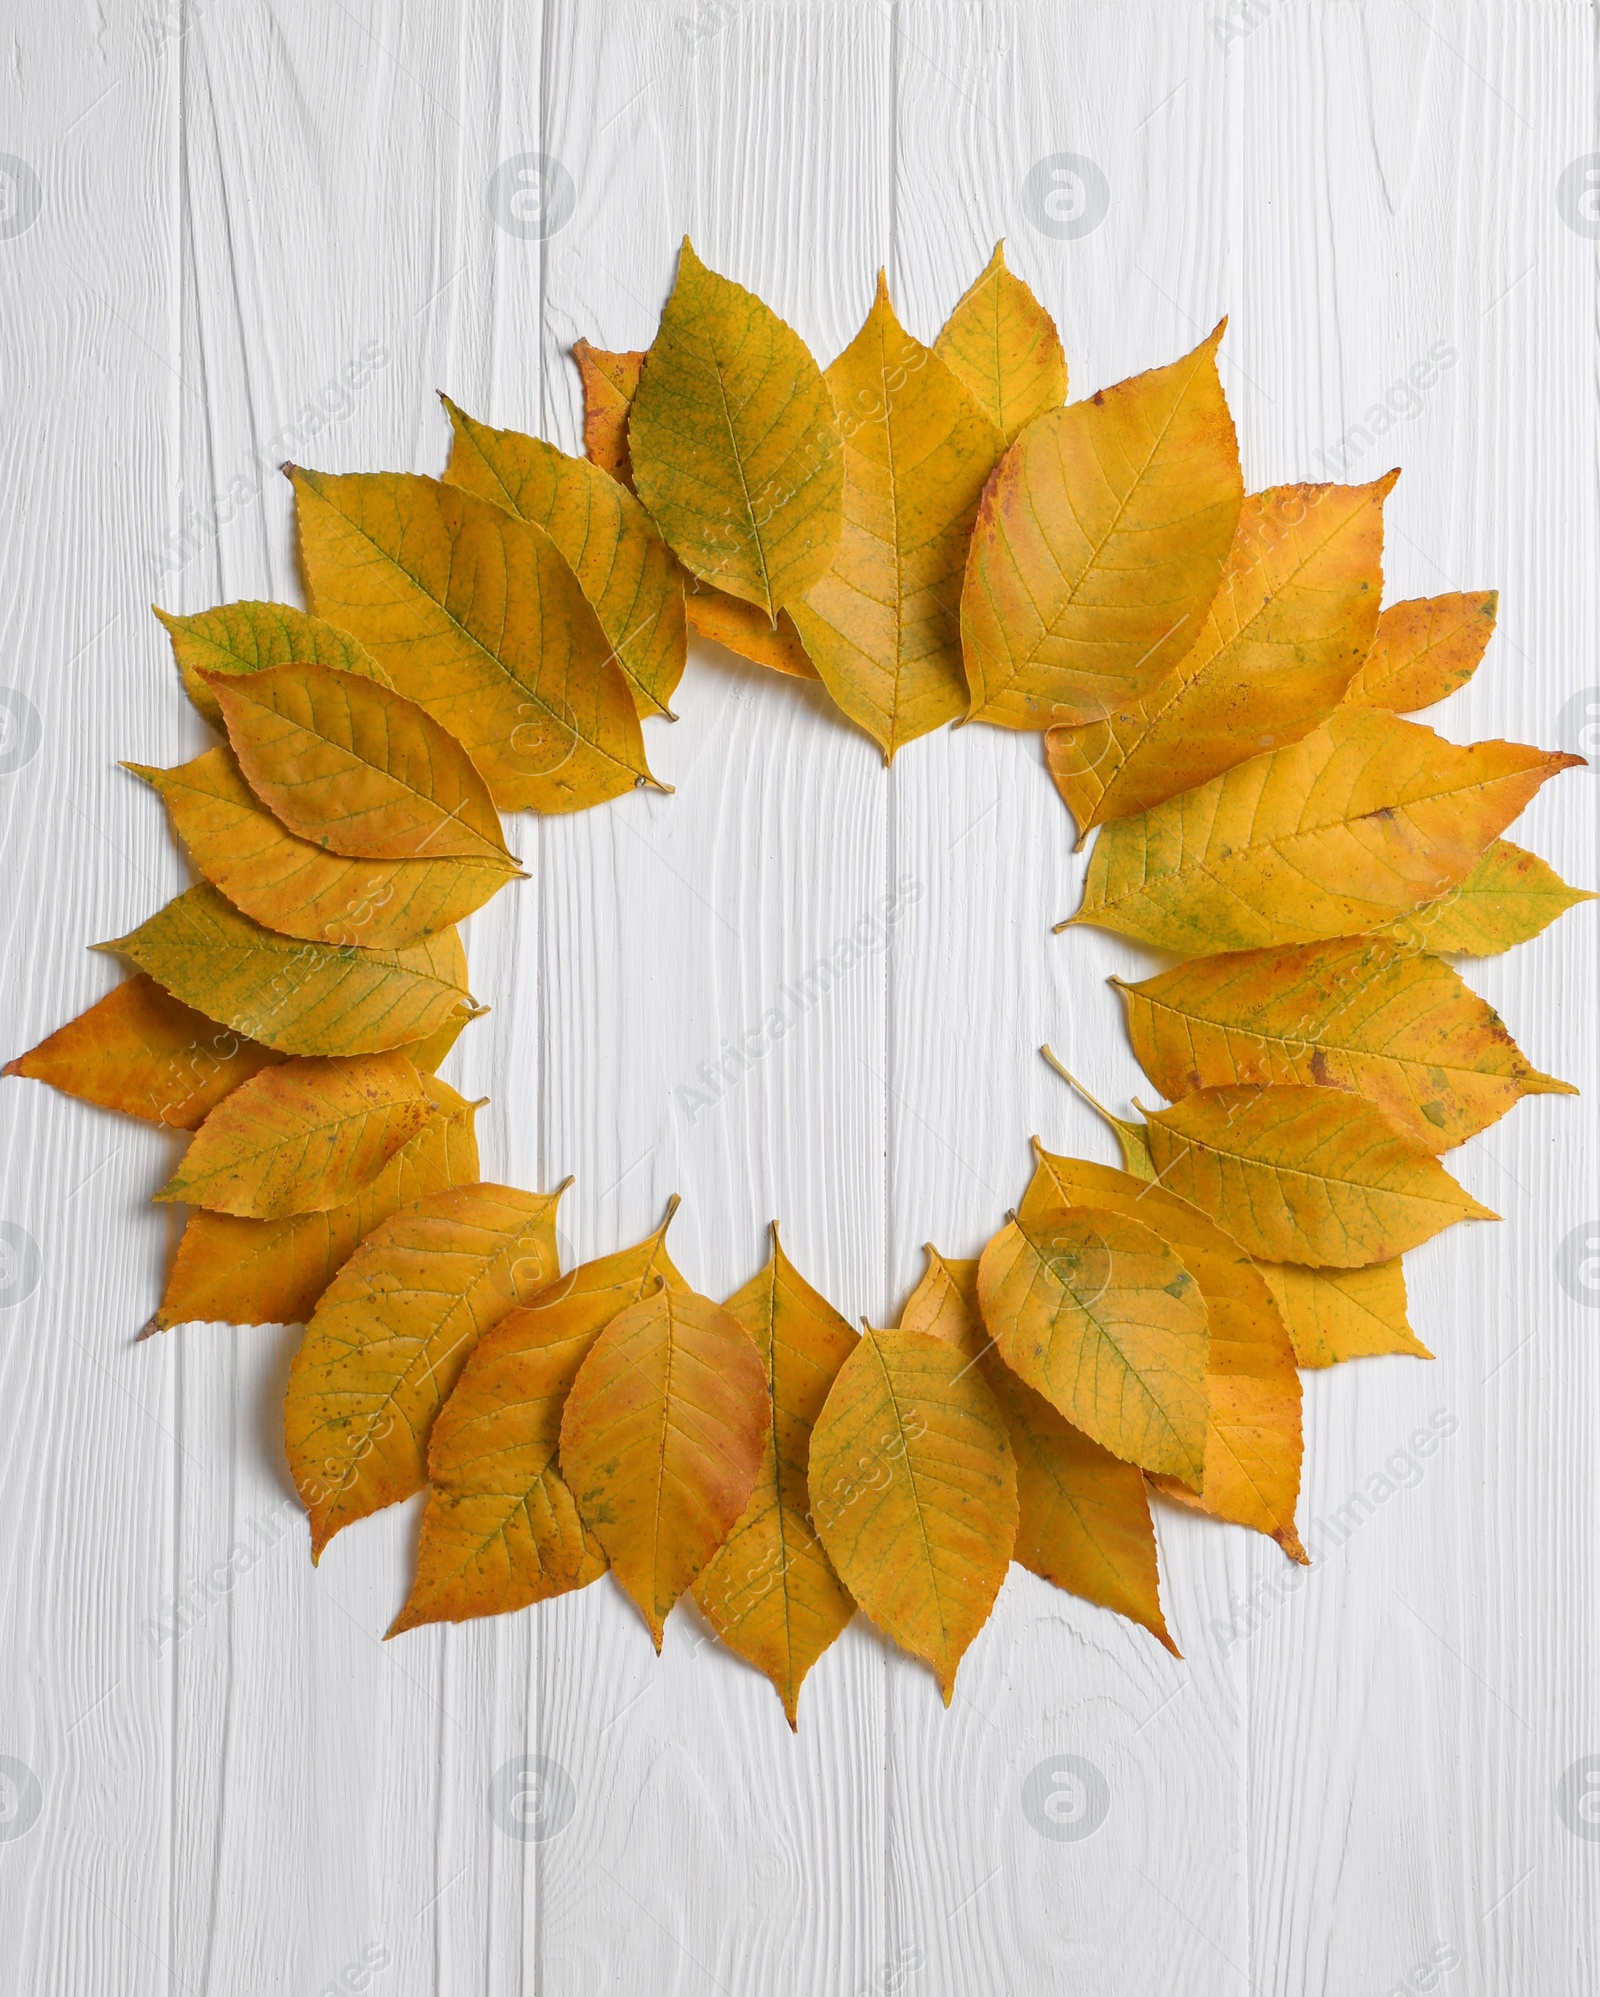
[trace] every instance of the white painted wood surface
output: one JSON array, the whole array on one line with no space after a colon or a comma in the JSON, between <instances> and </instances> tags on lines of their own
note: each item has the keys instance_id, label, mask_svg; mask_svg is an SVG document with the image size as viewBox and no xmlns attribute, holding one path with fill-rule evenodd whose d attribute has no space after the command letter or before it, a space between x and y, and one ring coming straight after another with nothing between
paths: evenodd
<instances>
[{"instance_id":1,"label":"white painted wood surface","mask_svg":"<svg viewBox=\"0 0 1600 1997\"><path fill-rule=\"evenodd\" d=\"M0 1987L34 1997L668 1993L1333 1993L1581 1993L1600 1987L1600 1827L1566 1772L1599 1750L1597 922L1588 908L1514 956L1468 967L1538 1064L1579 1081L1586 1099L1534 1098L1458 1160L1505 1225L1459 1230L1410 1259L1415 1322L1437 1362L1369 1361L1306 1380L1305 1578L1264 1541L1163 1508L1157 1525L1179 1665L1131 1627L1014 1571L945 1713L930 1677L856 1625L813 1674L793 1738L770 1689L675 1614L661 1661L611 1584L493 1625L378 1641L405 1589L416 1506L350 1531L313 1573L280 1450L279 1395L297 1333L194 1327L135 1348L173 1242L149 1196L170 1169L173 1141L25 1084L4 1086L2 1217L38 1243L37 1287L0 1311ZM1060 319L1076 394L1178 354L1227 310L1226 369L1250 484L1324 473L1340 438L1440 341L1456 358L1348 473L1406 467L1389 509L1388 597L1498 584L1503 615L1488 665L1442 726L1597 748L1597 229L1567 168L1596 150L1596 9L1573 0L899 0L545 0L158 0L51 8L4 0L0 74L0 674L39 715L38 752L1 779L7 1053L61 1024L118 975L83 946L133 926L186 878L157 805L116 761L174 762L203 745L148 609L297 592L282 457L332 468L441 468L440 387L488 419L580 441L572 339L647 344L686 228L710 263L757 287L829 359L860 323L881 263L907 324L929 338L997 238ZM896 1313L928 1241L973 1253L1025 1184L1028 1135L1108 1157L1107 1140L1034 1055L1046 1036L1110 1097L1138 1086L1107 975L1139 954L1093 932L1051 937L1082 875L1034 739L973 728L914 744L892 770L811 691L704 648L649 753L676 792L516 830L533 878L470 923L473 986L495 1008L454 1057L455 1079L494 1101L480 1122L486 1172L532 1186L577 1174L563 1226L581 1256L636 1238L681 1191L673 1250L700 1287L725 1295L758 1267L773 1214L797 1263L851 1316ZM690 1120L674 1090L904 882L901 919L722 1103ZM1580 772L1537 801L1516 833L1580 883L1600 879L1600 780ZM498 226L490 188L501 162L535 152L563 163L575 206L548 237ZM1022 1785L1067 1754L1101 1771L1110 1809L1088 1837L1041 1836ZM1092 159L1110 199L1087 234L1055 236L1026 176L1060 151ZM509 1836L492 1805L497 1770L544 1756L547 1838ZM1343 1543L1329 1519L1389 1461L1397 1487ZM1395 1457L1436 1409L1447 1436L1428 1457ZM11 1236L0 1301L27 1281Z\"/></svg>"}]
</instances>

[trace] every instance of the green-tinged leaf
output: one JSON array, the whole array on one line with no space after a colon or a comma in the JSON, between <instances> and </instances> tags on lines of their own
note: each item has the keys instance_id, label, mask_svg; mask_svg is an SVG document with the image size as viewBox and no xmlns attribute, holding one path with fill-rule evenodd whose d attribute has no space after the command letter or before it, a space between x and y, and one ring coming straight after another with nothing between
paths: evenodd
<instances>
[{"instance_id":1,"label":"green-tinged leaf","mask_svg":"<svg viewBox=\"0 0 1600 1997\"><path fill-rule=\"evenodd\" d=\"M843 462L838 424L827 386L801 338L755 295L704 266L685 237L676 281L648 355L629 418L629 444L636 489L672 548L691 573L775 617L826 571L838 543L842 519Z\"/></svg>"},{"instance_id":2,"label":"green-tinged leaf","mask_svg":"<svg viewBox=\"0 0 1600 1997\"><path fill-rule=\"evenodd\" d=\"M254 924L208 884L189 889L124 938L94 947L126 955L180 1000L238 1032L288 1054L321 1055L378 1052L423 1039L473 1004L465 987L466 965L459 938L453 928L401 950L372 950L295 940Z\"/></svg>"},{"instance_id":3,"label":"green-tinged leaf","mask_svg":"<svg viewBox=\"0 0 1600 1997\"><path fill-rule=\"evenodd\" d=\"M453 445L445 480L544 528L574 570L628 680L640 714L670 715L668 703L681 677L686 656L682 570L643 506L617 478L583 459L571 457L541 439L481 424L444 396L453 427Z\"/></svg>"},{"instance_id":4,"label":"green-tinged leaf","mask_svg":"<svg viewBox=\"0 0 1600 1997\"><path fill-rule=\"evenodd\" d=\"M283 604L246 600L189 616L176 616L156 608L154 613L169 633L186 692L200 713L220 731L225 724L213 690L201 676L206 672L248 674L293 661L311 661L362 675L386 685L388 676L357 639L322 619Z\"/></svg>"},{"instance_id":5,"label":"green-tinged leaf","mask_svg":"<svg viewBox=\"0 0 1600 1997\"><path fill-rule=\"evenodd\" d=\"M1393 938L1403 948L1482 956L1494 955L1535 937L1571 907L1596 898L1592 892L1570 888L1542 859L1504 840L1497 840L1487 849L1463 881L1438 900L1422 906L1381 932Z\"/></svg>"}]
</instances>

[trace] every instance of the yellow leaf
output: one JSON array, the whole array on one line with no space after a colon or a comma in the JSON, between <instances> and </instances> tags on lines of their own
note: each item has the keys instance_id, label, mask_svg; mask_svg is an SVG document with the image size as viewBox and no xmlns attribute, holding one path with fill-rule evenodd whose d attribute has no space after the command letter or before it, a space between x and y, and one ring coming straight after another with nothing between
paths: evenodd
<instances>
[{"instance_id":1,"label":"yellow leaf","mask_svg":"<svg viewBox=\"0 0 1600 1997\"><path fill-rule=\"evenodd\" d=\"M665 1249L665 1233L679 1202L674 1198L658 1231L637 1246L582 1265L509 1314L479 1341L433 1427L427 1456L431 1489L422 1524L415 1582L390 1635L424 1624L508 1612L590 1583L607 1565L602 1546L584 1526L556 1461L563 1408L579 1367L607 1322L662 1282L680 1294L688 1290Z\"/></svg>"},{"instance_id":2,"label":"yellow leaf","mask_svg":"<svg viewBox=\"0 0 1600 1997\"><path fill-rule=\"evenodd\" d=\"M961 1658L988 1617L1007 1570L1018 1529L1016 1465L995 1396L970 1361L946 1341L919 1332L868 1329L840 1369L812 1432L808 1476L814 1525L838 1576L859 1605L899 1645L932 1666L948 1707Z\"/></svg>"},{"instance_id":3,"label":"yellow leaf","mask_svg":"<svg viewBox=\"0 0 1600 1997\"><path fill-rule=\"evenodd\" d=\"M978 1297L978 1261L945 1259L929 1243L927 1271L902 1314L901 1329L941 1337L979 1365L1001 1411L1016 1462L1019 1521L1013 1558L1027 1569L1067 1591L1138 1622L1177 1656L1160 1607L1157 1550L1144 1478L1137 1468L1119 1460L1070 1425L1044 1398L1022 1383L998 1358L982 1322Z\"/></svg>"},{"instance_id":4,"label":"yellow leaf","mask_svg":"<svg viewBox=\"0 0 1600 1997\"><path fill-rule=\"evenodd\" d=\"M774 1223L771 1255L765 1268L725 1305L751 1337L765 1372L771 1422L754 1491L728 1536L694 1584L695 1598L723 1642L772 1680L792 1728L796 1728L798 1695L808 1671L852 1619L855 1604L841 1585L810 1522L807 1468L813 1428L835 1378L857 1341L846 1321L802 1278L782 1250Z\"/></svg>"},{"instance_id":5,"label":"yellow leaf","mask_svg":"<svg viewBox=\"0 0 1600 1997\"><path fill-rule=\"evenodd\" d=\"M360 636L402 694L414 699L465 745L502 810L568 811L603 802L651 779L632 695L574 572L544 530L453 486L405 474L331 475L292 468L300 545L309 584L320 609Z\"/></svg>"},{"instance_id":6,"label":"yellow leaf","mask_svg":"<svg viewBox=\"0 0 1600 1997\"><path fill-rule=\"evenodd\" d=\"M1035 1203L1015 1216L987 1246L979 1264L979 1297L983 1320L1005 1364L1079 1429L1119 1458L1199 1486L1203 1477L1207 1406L1205 1380L1208 1330L1205 1300L1180 1257L1141 1221L1104 1208Z\"/></svg>"},{"instance_id":7,"label":"yellow leaf","mask_svg":"<svg viewBox=\"0 0 1600 1997\"><path fill-rule=\"evenodd\" d=\"M445 480L544 528L573 569L631 686L640 715L670 715L669 700L683 673L686 651L682 570L644 508L617 479L583 459L571 457L541 439L480 424L447 397L442 397L453 425L453 444Z\"/></svg>"},{"instance_id":8,"label":"yellow leaf","mask_svg":"<svg viewBox=\"0 0 1600 1997\"><path fill-rule=\"evenodd\" d=\"M702 1571L745 1508L757 1479L771 1418L762 1365L747 1331L728 1312L705 1298L665 1284L611 1318L580 1365L562 1414L559 1462L584 1521L603 1546L619 1581L640 1608L659 1653L667 1614Z\"/></svg>"},{"instance_id":9,"label":"yellow leaf","mask_svg":"<svg viewBox=\"0 0 1600 1997\"><path fill-rule=\"evenodd\" d=\"M1021 730L1100 718L1155 686L1194 643L1223 571L1243 499L1236 440L1214 360L1222 326L1187 357L1034 420L1009 449L984 494L968 557L961 607L963 649L971 696L970 718Z\"/></svg>"},{"instance_id":10,"label":"yellow leaf","mask_svg":"<svg viewBox=\"0 0 1600 1997\"><path fill-rule=\"evenodd\" d=\"M1446 1151L1499 1119L1525 1094L1577 1092L1529 1065L1494 1011L1443 962L1379 938L1360 938L1198 959L1132 986L1112 978L1127 1002L1130 1038L1144 1072L1170 1101L1214 1085L1296 1082L1353 1091L1383 1110L1398 1127L1431 1152Z\"/></svg>"},{"instance_id":11,"label":"yellow leaf","mask_svg":"<svg viewBox=\"0 0 1600 1997\"><path fill-rule=\"evenodd\" d=\"M584 444L587 458L632 492L634 488L628 445L628 417L646 357L641 351L611 352L593 347L586 339L579 338L571 349L580 371L584 401Z\"/></svg>"},{"instance_id":12,"label":"yellow leaf","mask_svg":"<svg viewBox=\"0 0 1600 1997\"><path fill-rule=\"evenodd\" d=\"M1478 668L1497 621L1498 591L1453 594L1398 603L1383 610L1370 654L1344 696L1350 704L1384 708L1397 713L1409 713L1435 704L1466 683Z\"/></svg>"},{"instance_id":13,"label":"yellow leaf","mask_svg":"<svg viewBox=\"0 0 1600 1997\"><path fill-rule=\"evenodd\" d=\"M366 1234L397 1211L451 1187L474 1184L480 1172L474 1129L476 1107L430 1075L422 1082L436 1113L363 1192L345 1206L272 1222L201 1212L194 1214L181 1238L162 1304L146 1330L153 1332L187 1322L221 1322L241 1325L305 1323L329 1282Z\"/></svg>"},{"instance_id":14,"label":"yellow leaf","mask_svg":"<svg viewBox=\"0 0 1600 1997\"><path fill-rule=\"evenodd\" d=\"M1117 1141L1126 1174L1143 1181L1155 1181L1156 1173L1150 1154L1145 1125L1115 1116L1069 1072L1046 1043L1039 1051L1051 1067L1110 1127Z\"/></svg>"},{"instance_id":15,"label":"yellow leaf","mask_svg":"<svg viewBox=\"0 0 1600 1997\"><path fill-rule=\"evenodd\" d=\"M291 1061L269 1069L237 1088L205 1120L172 1180L154 1197L243 1217L272 1219L344 1205L372 1182L395 1155L419 1133L434 1111L417 1071L402 1053L387 1053L343 1059Z\"/></svg>"},{"instance_id":16,"label":"yellow leaf","mask_svg":"<svg viewBox=\"0 0 1600 1997\"><path fill-rule=\"evenodd\" d=\"M1194 1278L1206 1302L1209 1320L1207 1375L1208 1411L1203 1482L1198 1495L1171 1479L1158 1480L1165 1494L1272 1537L1292 1559L1305 1560L1295 1527L1302 1455L1301 1388L1290 1338L1270 1290L1241 1247L1195 1207L1163 1188L1107 1167L1048 1153L1035 1139L1037 1169L1023 1206L1085 1203L1108 1208L1144 1222L1174 1249Z\"/></svg>"},{"instance_id":17,"label":"yellow leaf","mask_svg":"<svg viewBox=\"0 0 1600 1997\"><path fill-rule=\"evenodd\" d=\"M298 660L314 662L363 675L385 686L390 683L382 668L354 637L317 617L283 604L246 600L189 616L175 616L156 608L154 613L168 631L187 694L206 720L220 730L225 726L216 697L202 675L207 672L246 674Z\"/></svg>"},{"instance_id":18,"label":"yellow leaf","mask_svg":"<svg viewBox=\"0 0 1600 1997\"><path fill-rule=\"evenodd\" d=\"M1362 487L1302 484L1246 497L1220 587L1193 648L1152 691L1097 723L1049 731L1045 747L1051 774L1084 834L1102 822L1131 815L1201 785L1257 753L1301 738L1335 709L1372 645L1382 591L1383 504L1398 473Z\"/></svg>"},{"instance_id":19,"label":"yellow leaf","mask_svg":"<svg viewBox=\"0 0 1600 1997\"><path fill-rule=\"evenodd\" d=\"M1065 403L1067 392L1067 365L1055 323L1027 285L1005 268L1003 242L998 242L988 265L961 299L937 339L933 350L998 426L1008 446L1030 420Z\"/></svg>"},{"instance_id":20,"label":"yellow leaf","mask_svg":"<svg viewBox=\"0 0 1600 1997\"><path fill-rule=\"evenodd\" d=\"M511 878L504 864L464 859L353 860L331 852L287 830L250 791L229 750L217 748L171 771L124 764L158 791L197 870L247 916L264 927L310 941L395 950L450 927L484 903Z\"/></svg>"},{"instance_id":21,"label":"yellow leaf","mask_svg":"<svg viewBox=\"0 0 1600 1997\"><path fill-rule=\"evenodd\" d=\"M1309 1369L1323 1368L1360 1357L1401 1354L1430 1360L1434 1355L1417 1339L1408 1323L1406 1288L1402 1264L1398 1259L1361 1268L1319 1270L1284 1264L1260 1263L1257 1267L1277 1301L1292 1340L1298 1365Z\"/></svg>"},{"instance_id":22,"label":"yellow leaf","mask_svg":"<svg viewBox=\"0 0 1600 1997\"><path fill-rule=\"evenodd\" d=\"M1591 892L1570 888L1542 859L1502 839L1489 846L1463 881L1437 901L1426 904L1382 931L1402 947L1477 956L1492 956L1535 937L1573 905L1596 898Z\"/></svg>"},{"instance_id":23,"label":"yellow leaf","mask_svg":"<svg viewBox=\"0 0 1600 1997\"><path fill-rule=\"evenodd\" d=\"M843 468L838 425L828 388L800 337L755 295L704 266L685 237L675 285L646 361L629 420L629 443L636 490L688 571L775 617L826 571L840 536Z\"/></svg>"},{"instance_id":24,"label":"yellow leaf","mask_svg":"<svg viewBox=\"0 0 1600 1997\"><path fill-rule=\"evenodd\" d=\"M2 1070L5 1075L35 1079L88 1102L176 1129L196 1130L215 1105L253 1075L284 1058L179 1002L141 971Z\"/></svg>"},{"instance_id":25,"label":"yellow leaf","mask_svg":"<svg viewBox=\"0 0 1600 1997\"><path fill-rule=\"evenodd\" d=\"M1431 1154L1365 1100L1339 1090L1292 1084L1273 1087L1205 1088L1147 1119L1152 1154L1163 1185L1213 1217L1249 1254L1271 1261L1348 1268L1389 1260L1461 1219L1498 1219L1463 1190Z\"/></svg>"},{"instance_id":26,"label":"yellow leaf","mask_svg":"<svg viewBox=\"0 0 1600 1997\"><path fill-rule=\"evenodd\" d=\"M943 362L900 327L881 272L877 295L863 328L825 375L844 434L844 526L831 566L791 607L804 648L838 706L877 742L888 762L902 744L962 715L968 702L961 652L960 593L966 552L982 489L1004 445L999 431Z\"/></svg>"},{"instance_id":27,"label":"yellow leaf","mask_svg":"<svg viewBox=\"0 0 1600 1997\"><path fill-rule=\"evenodd\" d=\"M438 1193L392 1215L366 1236L321 1296L291 1368L285 1403L285 1439L291 1471L310 1518L314 1562L339 1529L423 1487L429 1431L479 1337L551 1281L557 1271L554 1213L561 1194L539 1195L483 1182Z\"/></svg>"},{"instance_id":28,"label":"yellow leaf","mask_svg":"<svg viewBox=\"0 0 1600 1997\"><path fill-rule=\"evenodd\" d=\"M780 609L775 623L766 611L701 581L676 565L685 593L685 617L689 629L749 659L794 677L817 680L817 669L807 657L789 613ZM583 381L585 450L588 459L632 492L634 488L627 432L628 418L645 359L644 353L608 353L580 339L573 348Z\"/></svg>"},{"instance_id":29,"label":"yellow leaf","mask_svg":"<svg viewBox=\"0 0 1600 1997\"><path fill-rule=\"evenodd\" d=\"M434 1075L453 1048L467 1024L488 1014L490 1008L482 1005L467 1012L454 1014L444 1025L421 1041L406 1044L406 1055L422 1075Z\"/></svg>"},{"instance_id":30,"label":"yellow leaf","mask_svg":"<svg viewBox=\"0 0 1600 1997\"><path fill-rule=\"evenodd\" d=\"M125 954L180 1000L242 1034L288 1054L319 1055L377 1052L423 1039L473 1003L465 987L466 965L458 935L451 929L400 950L364 949L297 940L268 930L249 920L208 884L190 888L126 937L93 948Z\"/></svg>"},{"instance_id":31,"label":"yellow leaf","mask_svg":"<svg viewBox=\"0 0 1600 1997\"><path fill-rule=\"evenodd\" d=\"M1454 746L1420 726L1375 710L1341 708L1306 739L1246 762L1195 791L1103 828L1090 858L1081 909L1069 921L1094 923L1186 957L1349 935L1386 923L1455 886L1549 776L1581 759L1500 741Z\"/></svg>"},{"instance_id":32,"label":"yellow leaf","mask_svg":"<svg viewBox=\"0 0 1600 1997\"><path fill-rule=\"evenodd\" d=\"M256 794L290 830L336 853L354 857L397 859L461 858L500 867L508 878L516 871L489 790L462 745L421 706L389 688L325 667L295 663L266 670L232 684L220 677L212 681L239 766Z\"/></svg>"},{"instance_id":33,"label":"yellow leaf","mask_svg":"<svg viewBox=\"0 0 1600 1997\"><path fill-rule=\"evenodd\" d=\"M821 677L806 653L793 618L787 610L779 610L775 625L762 610L690 577L686 595L686 619L693 631L752 661L793 677L815 681Z\"/></svg>"}]
</instances>

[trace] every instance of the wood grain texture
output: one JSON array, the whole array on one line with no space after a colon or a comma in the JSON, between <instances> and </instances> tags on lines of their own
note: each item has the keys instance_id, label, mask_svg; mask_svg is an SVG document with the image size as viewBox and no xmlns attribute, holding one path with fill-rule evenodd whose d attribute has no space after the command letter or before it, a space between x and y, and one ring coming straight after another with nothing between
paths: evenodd
<instances>
[{"instance_id":1,"label":"wood grain texture","mask_svg":"<svg viewBox=\"0 0 1600 1997\"><path fill-rule=\"evenodd\" d=\"M1263 1540L1157 1505L1165 1606L1184 1664L1126 1624L1013 1569L946 1714L931 1676L856 1623L811 1674L794 1737L770 1688L679 1608L661 1657L612 1581L497 1623L379 1639L407 1592L416 1506L364 1522L312 1569L282 1456L279 1403L296 1332L194 1326L133 1346L159 1294L175 1221L142 1203L172 1172L174 1138L10 1081L0 1214L39 1244L38 1287L0 1312L0 1750L37 1773L41 1815L0 1847L0 1918L10 1982L37 1993L322 1992L366 1952L374 1997L1144 1991L1393 1993L1439 1948L1445 1997L1590 1988L1600 1919L1600 1847L1570 1833L1556 1806L1563 1772L1600 1748L1596 1290L1576 1273L1600 1221L1600 930L1585 906L1524 950L1463 966L1533 1059L1587 1094L1530 1101L1452 1160L1504 1225L1459 1231L1408 1258L1413 1324L1437 1361L1371 1360L1305 1379L1304 1572ZM1562 220L1560 175L1599 144L1593 10L1579 1L1126 0L736 0L171 5L12 12L2 142L39 176L39 217L1 242L1 674L40 714L38 753L0 781L8 1057L109 989L116 968L82 946L132 928L187 879L157 803L116 761L173 764L209 745L149 609L298 594L283 459L331 470L443 468L441 388L485 419L581 447L573 339L647 346L684 232L832 360L863 319L881 263L905 325L929 341L998 238L1061 325L1075 397L1188 350L1228 311L1222 359L1249 485L1406 470L1386 509L1385 599L1499 586L1501 619L1481 673L1430 720L1455 741L1490 734L1593 752L1600 613L1595 244ZM1139 1086L1107 974L1147 975L1151 955L1099 932L1048 933L1076 903L1084 867L1034 738L973 727L911 744L890 771L822 695L694 640L674 725L646 725L652 767L677 790L509 831L530 875L465 926L474 989L492 1005L445 1064L480 1115L484 1175L537 1189L576 1173L560 1219L567 1261L637 1240L681 1192L671 1251L691 1283L720 1298L757 1270L774 1215L797 1267L849 1317L894 1322L927 1241L973 1255L1026 1185L1029 1136L1110 1160L1110 1140L1036 1057L1044 1039L1114 1108ZM1600 879L1600 777L1554 783L1513 831L1579 885ZM562 162L572 206L546 236L513 233L504 163L538 152ZM1098 164L1108 203L1095 228L1061 236L1073 185L1028 176L1063 151ZM781 1007L789 1024L705 1106L706 1069ZM861 954L813 1004L783 994L852 936ZM1438 342L1454 354L1423 393L1402 385Z\"/></svg>"}]
</instances>

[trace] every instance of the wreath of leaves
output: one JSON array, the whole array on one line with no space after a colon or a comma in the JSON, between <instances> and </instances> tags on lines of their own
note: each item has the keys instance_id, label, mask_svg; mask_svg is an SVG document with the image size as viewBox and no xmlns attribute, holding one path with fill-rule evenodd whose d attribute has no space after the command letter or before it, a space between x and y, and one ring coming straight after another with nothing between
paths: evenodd
<instances>
[{"instance_id":1,"label":"wreath of leaves","mask_svg":"<svg viewBox=\"0 0 1600 1997\"><path fill-rule=\"evenodd\" d=\"M112 949L137 973L6 1070L195 1136L161 1199L193 1209L152 1332L196 1320L307 1325L286 1392L286 1445L317 1556L343 1526L427 1488L416 1577L393 1631L515 1610L615 1572L660 1645L667 1613L690 1590L723 1641L771 1678L794 1725L802 1680L858 1608L936 1673L945 1697L1011 1561L1139 1623L1166 1646L1149 1489L1269 1535L1299 1561L1300 1368L1424 1349L1408 1325L1400 1255L1458 1219L1487 1217L1438 1160L1529 1092L1556 1091L1439 953L1490 954L1531 938L1582 895L1499 836L1548 775L1579 759L1495 741L1460 747L1403 718L1464 684L1485 653L1498 601L1482 591L1381 608L1382 507L1395 479L1245 493L1213 335L1182 359L1068 405L1066 360L1051 318L996 252L930 349L898 325L883 280L861 333L823 374L792 329L686 245L651 352L609 354L580 341L586 459L447 407L455 438L444 479L289 469L312 613L258 602L163 618L190 698L225 741L175 770L144 769L202 878ZM454 924L519 875L499 813L580 810L651 783L641 722L670 715L691 630L825 689L885 755L950 720L1041 731L1049 773L1093 853L1076 915L1172 955L1174 967L1121 989L1136 1057L1169 1107L1111 1123L1123 1169L1037 1151L1032 1182L976 1262L929 1254L898 1328L854 1332L773 1242L764 1270L723 1305L692 1290L657 1230L643 1242L562 1272L552 1194L481 1182L471 1105L435 1074L476 1007Z\"/></svg>"}]
</instances>

